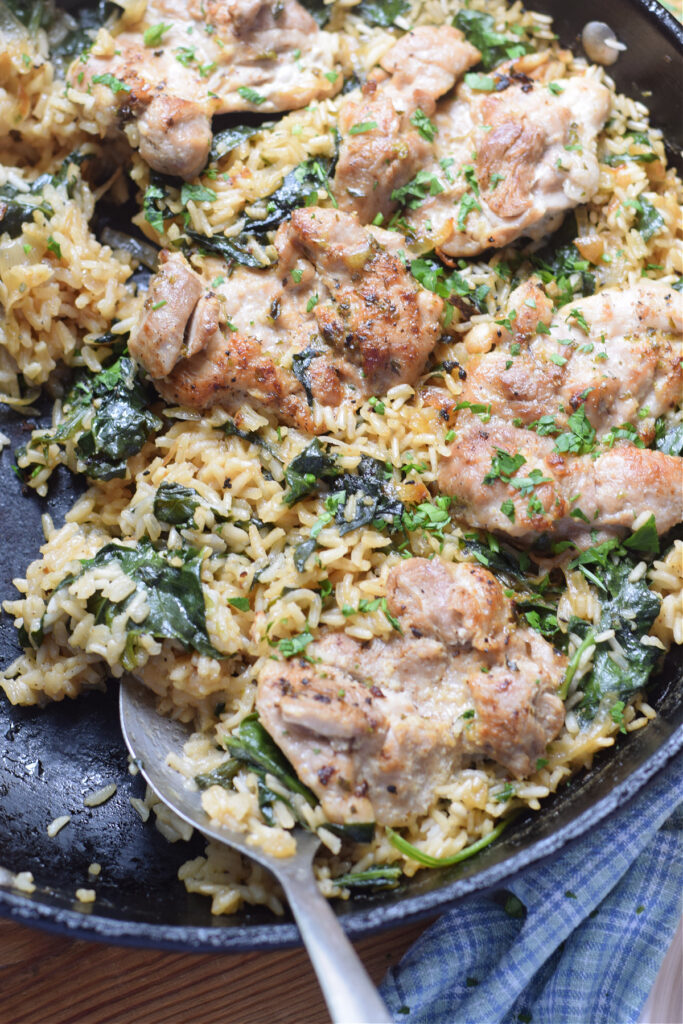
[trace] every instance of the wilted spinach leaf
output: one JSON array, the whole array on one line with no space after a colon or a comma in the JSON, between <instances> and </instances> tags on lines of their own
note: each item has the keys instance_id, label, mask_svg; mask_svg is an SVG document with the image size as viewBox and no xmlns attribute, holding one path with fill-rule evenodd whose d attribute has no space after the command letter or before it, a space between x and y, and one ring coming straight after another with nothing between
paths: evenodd
<instances>
[{"instance_id":1,"label":"wilted spinach leaf","mask_svg":"<svg viewBox=\"0 0 683 1024\"><path fill-rule=\"evenodd\" d=\"M235 765L243 764L259 777L258 796L260 809L267 823L275 824L272 806L278 800L286 804L303 827L308 828L308 824L298 811L294 802L271 790L266 783L266 775L272 775L290 794L301 796L311 806L317 806L318 800L314 793L299 780L293 767L274 742L259 720L258 712L253 712L240 723L236 735L226 736L222 742L231 755L231 759L210 773L196 779L201 788L215 783L230 788L230 781L236 772ZM372 841L374 834L374 822L345 825L325 823L324 827L347 841L367 843Z\"/></svg>"},{"instance_id":2,"label":"wilted spinach leaf","mask_svg":"<svg viewBox=\"0 0 683 1024\"><path fill-rule=\"evenodd\" d=\"M229 238L219 233L210 238L186 226L185 233L205 251L221 255L228 260L253 268L261 268L262 264L253 256L249 247L249 240L252 236L261 244L268 244L268 232L275 230L284 219L294 210L316 200L317 189L328 187L328 176L332 174L335 158L318 158L304 162L285 176L281 186L263 200L266 207L266 215L260 219L246 218L242 232L237 236Z\"/></svg>"},{"instance_id":3,"label":"wilted spinach leaf","mask_svg":"<svg viewBox=\"0 0 683 1024\"><path fill-rule=\"evenodd\" d=\"M194 779L200 790L204 790L213 785L218 785L226 789L233 789L232 781L239 770L241 766L240 761L234 758L230 758L210 771L196 775Z\"/></svg>"},{"instance_id":4,"label":"wilted spinach leaf","mask_svg":"<svg viewBox=\"0 0 683 1024\"><path fill-rule=\"evenodd\" d=\"M505 60L516 58L530 51L530 46L518 39L506 36L496 31L494 19L490 14L467 10L462 10L454 17L453 24L464 33L468 41L480 51L482 56L481 64L486 70L490 70Z\"/></svg>"},{"instance_id":5,"label":"wilted spinach leaf","mask_svg":"<svg viewBox=\"0 0 683 1024\"><path fill-rule=\"evenodd\" d=\"M379 530L388 524L400 527L405 505L398 499L390 480L391 475L383 462L366 455L362 456L355 472L344 472L338 469L334 455L317 438L289 464L285 471L285 477L290 489L284 497L285 504L292 505L317 489L320 484L329 485L333 490L326 503L329 522L333 517L341 535L372 522ZM313 549L299 545L297 552L299 560L303 564ZM352 516L347 518L346 507L351 496L355 496L355 508Z\"/></svg>"},{"instance_id":6,"label":"wilted spinach leaf","mask_svg":"<svg viewBox=\"0 0 683 1024\"><path fill-rule=\"evenodd\" d=\"M383 27L389 27L394 24L397 18L407 13L410 8L409 0L363 0L353 9L353 13L358 14L367 24Z\"/></svg>"},{"instance_id":7,"label":"wilted spinach leaf","mask_svg":"<svg viewBox=\"0 0 683 1024\"><path fill-rule=\"evenodd\" d=\"M308 372L311 362L323 354L322 352L316 350L311 347L308 347L292 357L292 373L303 386L309 406L312 406L313 400Z\"/></svg>"},{"instance_id":8,"label":"wilted spinach leaf","mask_svg":"<svg viewBox=\"0 0 683 1024\"><path fill-rule=\"evenodd\" d=\"M644 241L650 241L653 236L660 232L665 225L664 219L662 215L659 211L642 193L637 200L631 201L637 211L635 226L637 231L639 231Z\"/></svg>"},{"instance_id":9,"label":"wilted spinach leaf","mask_svg":"<svg viewBox=\"0 0 683 1024\"><path fill-rule=\"evenodd\" d=\"M648 633L660 609L661 599L649 589L645 577L632 584L628 578L636 563L629 557L615 563L610 561L599 573L608 596L602 598L602 611L598 631L615 630L614 639L619 646L626 662L625 666L615 659L609 640L597 644L590 675L580 683L584 696L579 707L579 713L584 720L591 720L604 699L624 700L645 687L661 653L658 649L642 644L639 638ZM583 639L593 627L573 617L568 628Z\"/></svg>"},{"instance_id":10,"label":"wilted spinach leaf","mask_svg":"<svg viewBox=\"0 0 683 1024\"><path fill-rule=\"evenodd\" d=\"M8 183L0 187L0 232L8 232L13 239L21 233L23 223L32 221L34 211L38 210L43 213L46 218L50 218L54 213L54 209L42 198L42 188L36 190L33 186L29 192L21 192L14 186Z\"/></svg>"},{"instance_id":11,"label":"wilted spinach leaf","mask_svg":"<svg viewBox=\"0 0 683 1024\"><path fill-rule=\"evenodd\" d=\"M262 122L264 123L238 125L225 129L214 134L210 151L210 161L217 161L221 159L243 142L259 132L270 129L275 122Z\"/></svg>"},{"instance_id":12,"label":"wilted spinach leaf","mask_svg":"<svg viewBox=\"0 0 683 1024\"><path fill-rule=\"evenodd\" d=\"M582 257L573 242L555 247L546 246L531 258L539 278L546 284L552 282L556 283L560 293L555 301L557 306L562 306L573 300L576 295L586 296L595 293L595 276L590 270L590 263ZM574 274L578 275L574 282L570 279Z\"/></svg>"},{"instance_id":13,"label":"wilted spinach leaf","mask_svg":"<svg viewBox=\"0 0 683 1024\"><path fill-rule=\"evenodd\" d=\"M2 0L14 15L28 30L30 35L34 37L40 28L48 28L53 20L54 12L50 5L41 0Z\"/></svg>"},{"instance_id":14,"label":"wilted spinach leaf","mask_svg":"<svg viewBox=\"0 0 683 1024\"><path fill-rule=\"evenodd\" d=\"M226 736L222 742L233 758L244 763L264 779L266 774L274 776L286 789L303 797L310 806L315 806L318 802L311 790L300 782L292 766L274 742L259 720L257 713L251 713L240 723L237 735Z\"/></svg>"},{"instance_id":15,"label":"wilted spinach leaf","mask_svg":"<svg viewBox=\"0 0 683 1024\"><path fill-rule=\"evenodd\" d=\"M334 482L335 497L343 495L343 499L338 502L335 513L335 521L341 535L371 523L378 529L382 529L386 525L394 525L400 527L405 508L395 492L393 485L387 477L387 469L384 462L363 454L355 472L342 473ZM347 520L346 509L349 499L354 494L356 499L355 508L351 518Z\"/></svg>"},{"instance_id":16,"label":"wilted spinach leaf","mask_svg":"<svg viewBox=\"0 0 683 1024\"><path fill-rule=\"evenodd\" d=\"M57 444L63 448L68 440L75 440L75 452L87 475L93 478L106 480L125 475L128 458L140 451L150 434L161 427L162 421L147 409L151 391L138 375L136 366L128 356L122 355L96 375L86 371L79 376L64 401L64 417L55 429L34 436L29 443L31 449Z\"/></svg>"},{"instance_id":17,"label":"wilted spinach leaf","mask_svg":"<svg viewBox=\"0 0 683 1024\"><path fill-rule=\"evenodd\" d=\"M121 13L120 7L109 0L97 0L97 2L76 6L71 6L68 12L68 23L70 27L61 34L55 34L55 29L50 35L51 40L50 47L50 58L58 77L64 78L68 68L74 58L90 49L98 30L115 13Z\"/></svg>"},{"instance_id":18,"label":"wilted spinach leaf","mask_svg":"<svg viewBox=\"0 0 683 1024\"><path fill-rule=\"evenodd\" d=\"M148 537L144 537L132 548L112 542L104 547L91 559L81 560L82 570L77 576L68 577L60 584L60 588L67 586L88 570L116 565L136 583L136 591L123 601L115 603L98 592L88 601L88 610L95 615L95 622L110 624L140 592L144 593L150 612L140 624L129 620L126 626L129 639L120 661L125 668L132 668L135 636L150 635L158 639L176 639L187 649L193 649L210 658L224 658L223 654L213 647L207 634L204 594L201 580L202 552L188 547L157 551Z\"/></svg>"},{"instance_id":19,"label":"wilted spinach leaf","mask_svg":"<svg viewBox=\"0 0 683 1024\"><path fill-rule=\"evenodd\" d=\"M315 20L319 27L323 28L328 23L330 19L333 7L329 4L326 5L322 0L300 0L301 4Z\"/></svg>"},{"instance_id":20,"label":"wilted spinach leaf","mask_svg":"<svg viewBox=\"0 0 683 1024\"><path fill-rule=\"evenodd\" d=\"M154 516L161 522L176 526L188 526L195 525L194 514L195 509L201 504L200 496L194 488L189 488L177 483L165 481L158 488L155 496L153 508Z\"/></svg>"},{"instance_id":21,"label":"wilted spinach leaf","mask_svg":"<svg viewBox=\"0 0 683 1024\"><path fill-rule=\"evenodd\" d=\"M507 579L511 585L523 578L525 573L537 574L538 568L531 560L526 552L518 550L488 534L484 540L475 534L467 534L465 538L465 550L474 556L477 561L495 574Z\"/></svg>"},{"instance_id":22,"label":"wilted spinach leaf","mask_svg":"<svg viewBox=\"0 0 683 1024\"><path fill-rule=\"evenodd\" d=\"M291 506L315 490L319 482L328 482L339 477L341 471L337 468L335 455L330 453L328 445L322 445L317 437L306 448L289 463L285 470L285 479L289 488L283 499L286 504Z\"/></svg>"},{"instance_id":23,"label":"wilted spinach leaf","mask_svg":"<svg viewBox=\"0 0 683 1024\"><path fill-rule=\"evenodd\" d=\"M43 198L43 192L46 185L57 187L66 185L67 196L72 199L78 175L69 175L70 166L79 166L86 160L92 158L87 154L80 154L76 151L65 159L59 169L54 175L42 174L32 183L28 191L20 191L14 186L8 183L0 187L0 233L7 232L13 237L17 237L21 232L23 223L32 221L34 210L40 210L47 219L54 215L53 207Z\"/></svg>"}]
</instances>

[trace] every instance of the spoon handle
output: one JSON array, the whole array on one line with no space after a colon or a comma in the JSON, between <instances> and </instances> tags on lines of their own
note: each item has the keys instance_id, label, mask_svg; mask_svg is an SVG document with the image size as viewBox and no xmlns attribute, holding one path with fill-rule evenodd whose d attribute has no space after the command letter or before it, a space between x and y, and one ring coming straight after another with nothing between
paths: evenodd
<instances>
[{"instance_id":1,"label":"spoon handle","mask_svg":"<svg viewBox=\"0 0 683 1024\"><path fill-rule=\"evenodd\" d=\"M327 900L320 892L310 869L304 872L282 873L280 879L321 987L333 1024L392 1024L392 1018Z\"/></svg>"}]
</instances>

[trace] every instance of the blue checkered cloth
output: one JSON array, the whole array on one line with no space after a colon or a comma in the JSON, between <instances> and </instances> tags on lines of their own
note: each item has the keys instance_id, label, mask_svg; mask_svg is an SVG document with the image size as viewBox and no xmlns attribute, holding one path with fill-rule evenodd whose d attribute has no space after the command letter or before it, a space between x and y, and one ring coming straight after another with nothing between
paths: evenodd
<instances>
[{"instance_id":1,"label":"blue checkered cloth","mask_svg":"<svg viewBox=\"0 0 683 1024\"><path fill-rule=\"evenodd\" d=\"M683 878L683 756L679 756L627 805L547 864L532 865L509 884L509 890L526 907L526 915L516 901L507 899L507 910L491 895L468 898L430 927L385 978L381 991L396 1021L405 1024L562 1024L630 1024L637 1021L674 934L682 908Z\"/></svg>"}]
</instances>

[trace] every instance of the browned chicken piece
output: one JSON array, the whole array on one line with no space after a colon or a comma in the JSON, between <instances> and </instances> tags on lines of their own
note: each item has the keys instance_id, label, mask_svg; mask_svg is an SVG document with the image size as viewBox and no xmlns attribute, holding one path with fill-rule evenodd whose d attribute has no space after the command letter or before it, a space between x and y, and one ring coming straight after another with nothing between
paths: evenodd
<instances>
[{"instance_id":1,"label":"browned chicken piece","mask_svg":"<svg viewBox=\"0 0 683 1024\"><path fill-rule=\"evenodd\" d=\"M453 643L483 651L503 647L506 643L510 620L509 604L495 578L480 566L466 563L447 564L438 560L410 559L392 570L387 581L387 602L391 613L399 617L403 625L414 637L431 636L446 644Z\"/></svg>"},{"instance_id":2,"label":"browned chicken piece","mask_svg":"<svg viewBox=\"0 0 683 1024\"><path fill-rule=\"evenodd\" d=\"M664 533L683 519L683 459L622 442L597 454L561 454L555 450L553 437L543 437L495 418L485 424L467 412L458 420L457 435L448 458L439 470L439 488L457 500L452 513L474 526L503 533L532 544L542 532L552 540L572 539L580 546L590 546L594 530L603 538L626 535L639 514L646 510L654 514L658 533Z\"/></svg>"},{"instance_id":3,"label":"browned chicken piece","mask_svg":"<svg viewBox=\"0 0 683 1024\"><path fill-rule=\"evenodd\" d=\"M452 451L439 470L440 490L456 498L456 513L468 523L532 542L543 532L553 539L571 538L581 546L590 544L591 531L602 531L602 537L625 535L640 511L651 510L661 534L683 519L683 459L641 447L654 439L655 421L679 403L683 386L681 359L683 316L680 295L668 285L645 280L624 290L610 289L562 308L550 322L538 285L531 280L511 296L511 305L521 313L511 324L515 341L469 361ZM532 319L521 312L532 294ZM533 319L545 325L540 333L533 333Z\"/></svg>"},{"instance_id":4,"label":"browned chicken piece","mask_svg":"<svg viewBox=\"0 0 683 1024\"><path fill-rule=\"evenodd\" d=\"M464 80L454 94L434 102L443 92L445 63L440 55L449 42L438 43L445 28L428 30L435 34L431 52L425 46L423 68L429 67L428 88L421 88L420 73L412 73L392 53L407 44L403 38L381 62L393 75L387 82L369 83L360 99L349 97L339 119L345 138L335 181L339 203L368 222L380 215L386 220L396 211L395 190L413 181L402 215L417 246L436 249L446 258L476 255L491 247L501 247L521 236L539 238L555 229L568 209L588 201L598 188L597 136L610 111L610 91L590 76L564 78L549 90L546 77L555 67L542 55L534 55L532 69L528 57L503 65L483 78L486 88L478 89ZM434 124L427 139L415 133L410 115L423 101ZM453 65L453 81L477 59L461 50L459 63ZM354 124L376 123L378 127L348 136ZM402 96L407 96L405 114L400 105Z\"/></svg>"},{"instance_id":5,"label":"browned chicken piece","mask_svg":"<svg viewBox=\"0 0 683 1024\"><path fill-rule=\"evenodd\" d=\"M211 119L207 113L205 104L171 95L159 94L147 105L138 119L139 145L140 154L150 167L162 173L190 180L200 174L206 164L212 140Z\"/></svg>"},{"instance_id":6,"label":"browned chicken piece","mask_svg":"<svg viewBox=\"0 0 683 1024\"><path fill-rule=\"evenodd\" d=\"M356 404L401 382L415 382L439 336L442 299L420 287L393 252L397 237L376 228L360 228L354 217L337 211L310 208L298 210L279 228L274 242L280 256L276 267L261 271L239 267L230 274L220 261L207 259L204 264L205 280L179 255L164 255L161 270L152 281L141 318L130 336L130 351L149 371L166 400L198 409L220 404L232 411L248 400L306 431L315 431L312 402L335 407L345 400Z\"/></svg>"},{"instance_id":7,"label":"browned chicken piece","mask_svg":"<svg viewBox=\"0 0 683 1024\"><path fill-rule=\"evenodd\" d=\"M554 318L549 315L549 299L532 279L511 295L510 306L518 312L512 324L513 341L521 347L513 354L509 345L499 345L495 351L470 360L461 400L490 406L490 413L529 426L545 415L553 416L558 432L568 430L568 417L582 405L599 439L610 430L630 422L645 443L653 441L656 419L677 405L683 392L682 342L683 336L683 299L670 285L644 280L626 289L607 289L598 294L563 307ZM543 324L542 333L535 333L539 322Z\"/></svg>"},{"instance_id":8,"label":"browned chicken piece","mask_svg":"<svg viewBox=\"0 0 683 1024\"><path fill-rule=\"evenodd\" d=\"M153 378L165 377L179 360L190 355L186 339L189 333L188 328L198 302L204 291L202 279L190 267L180 254L162 251L160 255L160 269L151 280L142 315L130 337L129 348L134 358L142 363Z\"/></svg>"},{"instance_id":9,"label":"browned chicken piece","mask_svg":"<svg viewBox=\"0 0 683 1024\"><path fill-rule=\"evenodd\" d=\"M473 256L490 247L501 247L521 236L538 238L555 230L567 210L590 199L599 185L596 138L610 111L611 99L608 89L589 76L561 80L556 91L550 91L546 83L517 72L515 63L497 69L491 76L496 85L494 91L479 91L464 83L457 90L456 98L441 105L434 120L439 131L434 144L435 167L444 191L431 196L405 216L420 241L431 243L447 257Z\"/></svg>"},{"instance_id":10,"label":"browned chicken piece","mask_svg":"<svg viewBox=\"0 0 683 1024\"><path fill-rule=\"evenodd\" d=\"M458 29L447 26L419 27L407 33L388 52L381 61L381 69L366 84L360 94L351 94L342 105L339 117L339 127L343 138L333 186L340 208L357 213L362 223L371 223L379 213L386 219L399 205L392 199L392 192L408 182L429 158L432 146L415 127L416 110L426 117L433 115L437 98L450 90L461 75L480 60L480 52L466 42Z\"/></svg>"},{"instance_id":11,"label":"browned chicken piece","mask_svg":"<svg viewBox=\"0 0 683 1024\"><path fill-rule=\"evenodd\" d=\"M273 112L303 108L311 101L336 95L344 82L337 61L338 40L334 34L321 31L312 17L296 0L275 3L258 0L149 0L142 20L115 35L113 41L97 41L88 58L76 61L68 73L71 88L89 93L88 120L102 134L110 134L126 123L137 122L141 156L157 171L189 180L197 176L207 162L211 140L211 119L214 114L242 111Z\"/></svg>"},{"instance_id":12,"label":"browned chicken piece","mask_svg":"<svg viewBox=\"0 0 683 1024\"><path fill-rule=\"evenodd\" d=\"M564 719L563 703L556 694L567 661L536 632L515 628L509 603L495 578L480 566L451 564L414 558L390 571L387 586L387 603L402 625L402 637L362 644L343 633L329 633L309 648L312 662L269 662L260 673L256 703L263 723L294 766L300 778L315 792L332 822L375 821L387 825L402 825L434 803L436 790L462 767L487 757L497 761L518 778L531 773L549 741L558 734Z\"/></svg>"}]
</instances>

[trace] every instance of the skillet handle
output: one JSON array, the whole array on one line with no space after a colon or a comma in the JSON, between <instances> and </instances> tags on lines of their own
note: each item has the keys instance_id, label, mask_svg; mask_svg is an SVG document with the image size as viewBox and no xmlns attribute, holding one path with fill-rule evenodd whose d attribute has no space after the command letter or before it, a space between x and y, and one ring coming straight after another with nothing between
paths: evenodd
<instances>
[{"instance_id":1,"label":"skillet handle","mask_svg":"<svg viewBox=\"0 0 683 1024\"><path fill-rule=\"evenodd\" d=\"M392 1017L342 928L327 899L320 893L311 869L308 865L302 870L282 871L279 877L316 974L329 1011L333 1024L392 1024Z\"/></svg>"}]
</instances>

